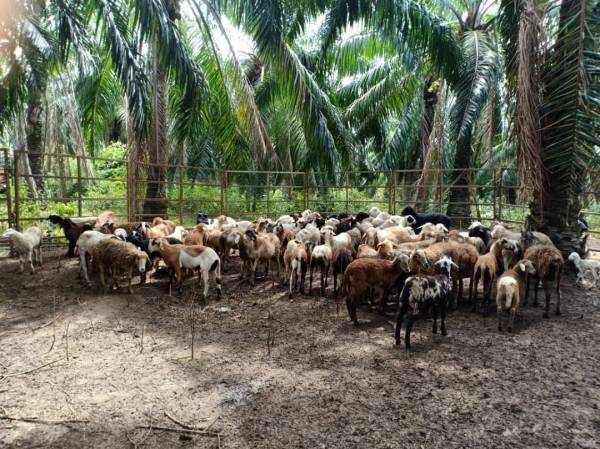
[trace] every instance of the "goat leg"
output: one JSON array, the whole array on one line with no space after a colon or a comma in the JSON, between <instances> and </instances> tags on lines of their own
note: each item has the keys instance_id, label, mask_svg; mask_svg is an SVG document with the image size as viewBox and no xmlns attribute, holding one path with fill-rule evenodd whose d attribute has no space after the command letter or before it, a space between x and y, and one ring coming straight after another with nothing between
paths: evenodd
<instances>
[{"instance_id":1,"label":"goat leg","mask_svg":"<svg viewBox=\"0 0 600 449\"><path fill-rule=\"evenodd\" d=\"M543 285L545 292L545 310L543 315L544 319L549 317L549 313L551 297L551 291L549 283L547 280L544 280Z\"/></svg>"},{"instance_id":2,"label":"goat leg","mask_svg":"<svg viewBox=\"0 0 600 449\"><path fill-rule=\"evenodd\" d=\"M534 307L537 307L538 305L538 293L540 280L536 273L536 275L534 283Z\"/></svg>"},{"instance_id":3,"label":"goat leg","mask_svg":"<svg viewBox=\"0 0 600 449\"><path fill-rule=\"evenodd\" d=\"M433 334L437 334L438 326L437 327L438 311L438 306L434 304L433 309L433 323L432 332Z\"/></svg>"},{"instance_id":4,"label":"goat leg","mask_svg":"<svg viewBox=\"0 0 600 449\"><path fill-rule=\"evenodd\" d=\"M560 290L561 276L561 271L559 270L556 275L556 286L557 302L555 314L558 316L561 314L561 307L560 309L561 303L561 294Z\"/></svg>"},{"instance_id":5,"label":"goat leg","mask_svg":"<svg viewBox=\"0 0 600 449\"><path fill-rule=\"evenodd\" d=\"M446 322L447 312L447 301L444 297L440 306L441 324L441 332L442 336L447 336Z\"/></svg>"},{"instance_id":6,"label":"goat leg","mask_svg":"<svg viewBox=\"0 0 600 449\"><path fill-rule=\"evenodd\" d=\"M407 320L405 334L405 346L406 350L410 350L411 348L410 340L410 336L413 324L415 319L414 314L411 313L408 318Z\"/></svg>"},{"instance_id":7,"label":"goat leg","mask_svg":"<svg viewBox=\"0 0 600 449\"><path fill-rule=\"evenodd\" d=\"M502 314L503 312L502 307L503 306L499 305L497 307L497 313L498 327L498 331L501 332L502 332Z\"/></svg>"},{"instance_id":8,"label":"goat leg","mask_svg":"<svg viewBox=\"0 0 600 449\"><path fill-rule=\"evenodd\" d=\"M398 314L395 331L395 343L398 347L401 343L401 327L403 319L404 314L404 310L402 308Z\"/></svg>"}]
</instances>

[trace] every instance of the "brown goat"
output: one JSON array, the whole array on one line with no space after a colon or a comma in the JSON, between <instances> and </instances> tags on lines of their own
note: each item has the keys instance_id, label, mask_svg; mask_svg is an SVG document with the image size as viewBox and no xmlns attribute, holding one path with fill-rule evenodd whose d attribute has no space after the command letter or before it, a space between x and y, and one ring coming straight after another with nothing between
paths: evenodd
<instances>
[{"instance_id":1,"label":"brown goat","mask_svg":"<svg viewBox=\"0 0 600 449\"><path fill-rule=\"evenodd\" d=\"M498 261L502 254L502 247L500 242L495 242L492 246L489 253L479 256L474 268L473 281L473 311L476 311L477 303L479 280L482 279L483 285L483 298L484 306L482 307L484 316L487 314L491 300L491 295L492 287L500 271Z\"/></svg>"},{"instance_id":2,"label":"brown goat","mask_svg":"<svg viewBox=\"0 0 600 449\"><path fill-rule=\"evenodd\" d=\"M184 244L189 245L207 245L208 233L207 225L202 223L198 224L187 233L184 238Z\"/></svg>"},{"instance_id":3,"label":"brown goat","mask_svg":"<svg viewBox=\"0 0 600 449\"><path fill-rule=\"evenodd\" d=\"M561 311L560 309L561 297L560 287L561 277L565 262L561 252L555 247L551 245L536 245L528 248L525 252L523 258L531 261L536 271L534 278L534 305L537 306L538 302L537 294L540 280L543 282L544 289L546 293L546 300L544 316L546 319L549 315L551 295L550 282L554 281L557 295L556 315L560 315ZM527 304L529 293L529 279L528 279L525 297L525 305Z\"/></svg>"},{"instance_id":4,"label":"brown goat","mask_svg":"<svg viewBox=\"0 0 600 449\"><path fill-rule=\"evenodd\" d=\"M128 293L132 292L131 285L132 277L136 275L144 273L146 269L146 265L149 260L148 254L140 250L132 244L115 239L106 239L97 243L91 251L93 267L98 271L102 287L106 292L110 286L118 287L118 276L125 274L128 279ZM108 273L110 280L107 288L105 277Z\"/></svg>"},{"instance_id":5,"label":"brown goat","mask_svg":"<svg viewBox=\"0 0 600 449\"><path fill-rule=\"evenodd\" d=\"M497 286L496 300L498 323L498 330L502 332L502 312L507 309L510 313L508 327L508 332L512 332L514 324L514 320L517 309L523 296L524 285L528 276L535 273L535 269L530 260L521 260L511 269L507 271L498 279Z\"/></svg>"},{"instance_id":6,"label":"brown goat","mask_svg":"<svg viewBox=\"0 0 600 449\"><path fill-rule=\"evenodd\" d=\"M363 258L354 260L347 268L344 274L342 289L350 318L356 326L359 324L357 317L356 311L358 304L362 298L366 297L371 288L380 291L382 296L380 308L384 313L390 289L395 286L400 284L399 280L408 274L409 269L407 256L402 256L393 261L378 259Z\"/></svg>"}]
</instances>

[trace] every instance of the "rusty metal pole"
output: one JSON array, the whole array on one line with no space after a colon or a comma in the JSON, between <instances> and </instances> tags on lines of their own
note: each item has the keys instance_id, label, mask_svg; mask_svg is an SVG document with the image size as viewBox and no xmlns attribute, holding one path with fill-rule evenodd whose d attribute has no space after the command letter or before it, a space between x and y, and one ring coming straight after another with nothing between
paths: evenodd
<instances>
[{"instance_id":1,"label":"rusty metal pole","mask_svg":"<svg viewBox=\"0 0 600 449\"><path fill-rule=\"evenodd\" d=\"M20 231L20 193L18 165L19 158L23 156L19 152L15 152L14 168L15 190L15 228Z\"/></svg>"},{"instance_id":2,"label":"rusty metal pole","mask_svg":"<svg viewBox=\"0 0 600 449\"><path fill-rule=\"evenodd\" d=\"M304 198L304 208L305 210L309 208L309 198L308 193L309 195L308 188L308 173L304 171L303 178Z\"/></svg>"},{"instance_id":3,"label":"rusty metal pole","mask_svg":"<svg viewBox=\"0 0 600 449\"><path fill-rule=\"evenodd\" d=\"M266 181L267 189L267 193L266 191L267 199L267 216L269 219L271 215L270 198L270 173L267 173L267 183Z\"/></svg>"},{"instance_id":4,"label":"rusty metal pole","mask_svg":"<svg viewBox=\"0 0 600 449\"><path fill-rule=\"evenodd\" d=\"M80 218L83 214L82 213L82 189L81 168L81 156L78 155L76 160L77 164L77 176L78 204L78 215Z\"/></svg>"},{"instance_id":5,"label":"rusty metal pole","mask_svg":"<svg viewBox=\"0 0 600 449\"><path fill-rule=\"evenodd\" d=\"M184 170L180 160L179 169L179 220L181 225L183 225L183 205L184 183Z\"/></svg>"},{"instance_id":6,"label":"rusty metal pole","mask_svg":"<svg viewBox=\"0 0 600 449\"><path fill-rule=\"evenodd\" d=\"M7 213L8 227L12 227L12 205L11 194L12 196L11 187L11 168L9 160L8 148L3 148L4 158L4 168L6 187L6 197Z\"/></svg>"},{"instance_id":7,"label":"rusty metal pole","mask_svg":"<svg viewBox=\"0 0 600 449\"><path fill-rule=\"evenodd\" d=\"M220 215L226 214L225 213L226 207L225 208L226 195L227 171L221 169L220 174Z\"/></svg>"},{"instance_id":8,"label":"rusty metal pole","mask_svg":"<svg viewBox=\"0 0 600 449\"><path fill-rule=\"evenodd\" d=\"M493 196L493 220L496 221L497 217L497 208L496 204L497 194L497 171L494 167L493 170L492 177L493 189L492 188Z\"/></svg>"},{"instance_id":9,"label":"rusty metal pole","mask_svg":"<svg viewBox=\"0 0 600 449\"><path fill-rule=\"evenodd\" d=\"M348 215L349 213L349 192L348 187L350 182L349 175L346 171L345 194L345 211Z\"/></svg>"},{"instance_id":10,"label":"rusty metal pole","mask_svg":"<svg viewBox=\"0 0 600 449\"><path fill-rule=\"evenodd\" d=\"M498 188L498 221L502 221L502 190L503 186L502 173L501 168L500 170Z\"/></svg>"}]
</instances>

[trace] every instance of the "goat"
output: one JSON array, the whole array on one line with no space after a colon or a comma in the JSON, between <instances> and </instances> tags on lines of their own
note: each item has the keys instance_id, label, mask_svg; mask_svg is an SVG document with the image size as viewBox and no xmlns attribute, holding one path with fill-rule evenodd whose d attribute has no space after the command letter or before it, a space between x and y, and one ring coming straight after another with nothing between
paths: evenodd
<instances>
[{"instance_id":1,"label":"goat","mask_svg":"<svg viewBox=\"0 0 600 449\"><path fill-rule=\"evenodd\" d=\"M351 250L347 248L341 248L333 251L332 258L332 262L333 272L332 272L334 284L334 289L333 293L335 298L337 298L337 278L339 274L343 276L345 271L349 265L353 260L353 254Z\"/></svg>"},{"instance_id":2,"label":"goat","mask_svg":"<svg viewBox=\"0 0 600 449\"><path fill-rule=\"evenodd\" d=\"M289 280L289 290L288 295L291 299L294 289L297 285L301 294L304 294L304 284L308 262L308 255L305 244L296 240L290 240L287 244L283 259L284 260L285 272L286 278L289 271L290 275Z\"/></svg>"},{"instance_id":3,"label":"goat","mask_svg":"<svg viewBox=\"0 0 600 449\"><path fill-rule=\"evenodd\" d=\"M496 224L491 231L491 237L494 239L506 238L512 240L522 240L523 237L531 239L532 244L542 244L553 245L552 241L546 234L539 232L531 231L527 231L522 234L515 232L510 231L501 224Z\"/></svg>"},{"instance_id":4,"label":"goat","mask_svg":"<svg viewBox=\"0 0 600 449\"><path fill-rule=\"evenodd\" d=\"M185 235L183 240L184 244L189 245L202 245L206 246L207 242L208 232L207 225L203 223L199 223L191 230Z\"/></svg>"},{"instance_id":5,"label":"goat","mask_svg":"<svg viewBox=\"0 0 600 449\"><path fill-rule=\"evenodd\" d=\"M169 270L169 291L171 290L173 283L174 277L178 284L178 290L181 295L182 289L182 277L180 259L180 253L183 247L183 244L172 244L165 238L159 238L157 239L152 239L148 240L148 252L151 253L158 252Z\"/></svg>"},{"instance_id":6,"label":"goat","mask_svg":"<svg viewBox=\"0 0 600 449\"><path fill-rule=\"evenodd\" d=\"M366 244L360 244L358 248L356 258L374 257L378 257L378 251Z\"/></svg>"},{"instance_id":7,"label":"goat","mask_svg":"<svg viewBox=\"0 0 600 449\"><path fill-rule=\"evenodd\" d=\"M411 225L415 231L419 229L422 225L429 222L433 224L443 224L448 230L451 226L451 220L447 215L439 213L417 213L412 207L408 206L402 210L401 215L404 216L411 216L414 218L414 222Z\"/></svg>"},{"instance_id":8,"label":"goat","mask_svg":"<svg viewBox=\"0 0 600 449\"><path fill-rule=\"evenodd\" d=\"M277 276L279 279L280 269L280 262L279 258L280 250L280 243L278 238L273 234L258 234L254 231L250 229L241 235L240 242L240 246L243 246L244 254L248 257L251 264L251 284L255 285L256 271L259 262L264 262L266 267L266 274L268 275L270 271L270 261L275 257L277 261ZM275 282L273 277L273 284Z\"/></svg>"},{"instance_id":9,"label":"goat","mask_svg":"<svg viewBox=\"0 0 600 449\"><path fill-rule=\"evenodd\" d=\"M479 281L482 278L483 286L483 300L485 304L485 308L482 313L486 315L488 311L491 298L491 293L492 287L497 277L501 272L498 262L502 255L502 246L499 240L492 245L489 253L479 256L474 268L473 281L473 290L474 294L473 303L473 311L476 311Z\"/></svg>"},{"instance_id":10,"label":"goat","mask_svg":"<svg viewBox=\"0 0 600 449\"><path fill-rule=\"evenodd\" d=\"M328 283L328 276L333 256L333 250L330 238L326 238L324 244L315 246L311 252L309 267L310 272L309 281L309 294L312 294L313 274L314 267L318 265L320 269L321 279L321 286L320 288L321 296L325 296L325 289Z\"/></svg>"},{"instance_id":11,"label":"goat","mask_svg":"<svg viewBox=\"0 0 600 449\"><path fill-rule=\"evenodd\" d=\"M91 253L93 249L100 241L108 239L115 238L115 236L98 231L91 230L83 232L77 241L76 246L78 250L80 260L79 277L83 273L85 280L88 285L91 285L88 274L87 267L87 255Z\"/></svg>"},{"instance_id":12,"label":"goat","mask_svg":"<svg viewBox=\"0 0 600 449\"><path fill-rule=\"evenodd\" d=\"M402 279L409 271L408 260L407 256L402 255L393 261L378 259L363 258L354 260L347 268L344 274L342 286L342 293L345 298L347 308L350 318L356 326L359 324L356 312L357 306L361 298L365 297L371 288L381 291L382 296L381 303L381 311L385 313L385 307L390 288L400 284Z\"/></svg>"},{"instance_id":13,"label":"goat","mask_svg":"<svg viewBox=\"0 0 600 449\"><path fill-rule=\"evenodd\" d=\"M87 223L78 224L69 218L64 218L57 215L50 215L48 219L51 223L62 227L65 236L68 242L68 250L65 257L71 257L75 256L74 250L79 236L85 231L93 229L91 225Z\"/></svg>"},{"instance_id":14,"label":"goat","mask_svg":"<svg viewBox=\"0 0 600 449\"><path fill-rule=\"evenodd\" d=\"M109 224L116 225L117 223L117 218L115 213L111 211L102 211L96 218L95 224L93 226L94 230L100 230L105 224Z\"/></svg>"},{"instance_id":15,"label":"goat","mask_svg":"<svg viewBox=\"0 0 600 449\"><path fill-rule=\"evenodd\" d=\"M449 277L452 267L457 265L448 257L444 256L434 264L447 272L447 274L429 275L414 275L408 277L400 294L400 306L395 329L395 340L396 346L400 346L401 336L401 327L404 316L408 315L405 332L405 346L407 350L411 350L410 339L412 327L415 320L419 315L433 308L433 324L432 333L437 334L437 324L438 312L441 317L441 336L447 336L446 319L448 305L451 300L451 284Z\"/></svg>"},{"instance_id":16,"label":"goat","mask_svg":"<svg viewBox=\"0 0 600 449\"><path fill-rule=\"evenodd\" d=\"M20 273L24 273L24 264L27 263L30 269L30 273L34 275L34 264L38 266L42 266L42 257L41 248L43 233L41 229L33 225L22 233L13 229L8 229L3 233L3 237L9 239L14 248L17 252L19 256Z\"/></svg>"},{"instance_id":17,"label":"goat","mask_svg":"<svg viewBox=\"0 0 600 449\"><path fill-rule=\"evenodd\" d=\"M510 315L507 331L512 332L514 324L514 318L523 294L524 285L528 276L535 274L536 271L531 261L527 260L520 260L513 268L505 272L497 281L497 287L496 300L498 324L498 330L502 333L502 312L509 309Z\"/></svg>"},{"instance_id":18,"label":"goat","mask_svg":"<svg viewBox=\"0 0 600 449\"><path fill-rule=\"evenodd\" d=\"M210 247L199 245L192 246L183 246L179 252L179 264L181 268L186 268L191 270L198 269L198 283L202 277L204 286L203 291L203 299L206 300L208 293L208 285L210 273L212 273L215 281L217 293L217 300L221 299L221 260L215 251ZM180 286L181 289L181 281Z\"/></svg>"},{"instance_id":19,"label":"goat","mask_svg":"<svg viewBox=\"0 0 600 449\"><path fill-rule=\"evenodd\" d=\"M555 314L559 316L561 312L560 308L561 296L560 287L561 277L564 266L564 260L560 251L552 245L533 245L525 250L523 258L532 262L535 269L534 284L534 305L537 306L538 302L537 298L540 279L543 283L544 289L546 293L546 300L544 318L548 318L551 297L550 282L554 280L557 297L557 301ZM528 301L530 281L528 277L524 305L527 305Z\"/></svg>"},{"instance_id":20,"label":"goat","mask_svg":"<svg viewBox=\"0 0 600 449\"><path fill-rule=\"evenodd\" d=\"M568 256L568 260L574 264L577 269L578 273L577 275L578 281L583 281L584 274L587 270L592 274L593 282L596 286L600 280L600 261L598 260L582 259L577 252L573 252Z\"/></svg>"},{"instance_id":21,"label":"goat","mask_svg":"<svg viewBox=\"0 0 600 449\"><path fill-rule=\"evenodd\" d=\"M132 294L131 283L134 274L140 274L145 272L147 263L149 259L148 255L131 244L127 242L123 242L117 239L106 239L98 242L91 251L93 266L97 268L99 275L101 286L106 293L110 287L117 288L119 275L126 274L128 281L128 292ZM107 286L105 278L106 273L109 275L109 285Z\"/></svg>"},{"instance_id":22,"label":"goat","mask_svg":"<svg viewBox=\"0 0 600 449\"><path fill-rule=\"evenodd\" d=\"M468 235L473 238L476 237L480 238L483 241L485 248L484 252L488 250L491 246L492 238L490 229L484 226L478 222L473 222L469 228Z\"/></svg>"}]
</instances>

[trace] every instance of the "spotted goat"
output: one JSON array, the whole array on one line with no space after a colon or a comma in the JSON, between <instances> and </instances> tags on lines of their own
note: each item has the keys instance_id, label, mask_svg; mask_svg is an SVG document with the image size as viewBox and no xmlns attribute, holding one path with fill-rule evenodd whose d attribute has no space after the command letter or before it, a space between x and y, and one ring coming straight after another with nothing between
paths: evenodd
<instances>
[{"instance_id":1,"label":"spotted goat","mask_svg":"<svg viewBox=\"0 0 600 449\"><path fill-rule=\"evenodd\" d=\"M442 256L435 264L436 270L442 273L433 275L415 275L408 277L400 295L400 306L395 331L395 340L398 347L401 342L401 327L403 319L407 317L405 333L405 346L407 350L411 349L410 336L414 321L421 315L433 308L433 324L432 333L437 334L437 324L438 314L441 315L441 332L442 336L447 336L446 321L447 309L452 299L451 280L451 270L458 267L448 256Z\"/></svg>"}]
</instances>

